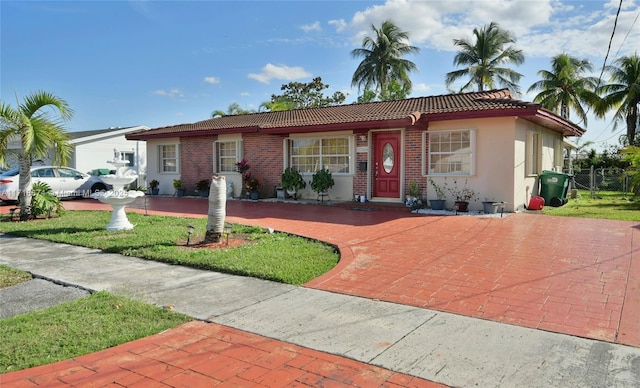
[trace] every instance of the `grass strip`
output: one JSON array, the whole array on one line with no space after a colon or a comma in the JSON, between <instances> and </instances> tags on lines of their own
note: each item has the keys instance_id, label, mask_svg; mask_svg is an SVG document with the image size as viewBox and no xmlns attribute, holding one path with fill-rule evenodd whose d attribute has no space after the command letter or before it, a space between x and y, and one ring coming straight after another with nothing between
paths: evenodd
<instances>
[{"instance_id":1,"label":"grass strip","mask_svg":"<svg viewBox=\"0 0 640 388\"><path fill-rule=\"evenodd\" d=\"M105 292L99 292L82 299L65 303L46 309L1 320L2 332L2 345L0 349L0 374L51 363L91 353L154 334L189 321L187 316L122 297L117 297Z\"/></svg>"},{"instance_id":2,"label":"grass strip","mask_svg":"<svg viewBox=\"0 0 640 388\"><path fill-rule=\"evenodd\" d=\"M232 235L247 239L250 243L235 248L199 249L186 246L188 224L195 227L195 232L191 237L192 242L202 240L206 231L207 220L164 216L147 216L136 213L127 213L129 220L136 225L134 229L114 232L105 230L112 213L104 211L67 211L61 217L22 222L0 222L0 232L26 237L99 249L104 251L202 269L253 277L296 285L305 283L325 273L337 264L339 256L334 247L324 243L282 233L269 233L263 228L234 224Z\"/></svg>"},{"instance_id":3,"label":"grass strip","mask_svg":"<svg viewBox=\"0 0 640 388\"><path fill-rule=\"evenodd\" d=\"M626 195L619 192L599 191L594 193L594 199L589 191L579 190L577 198L568 200L566 204L560 207L556 207L544 206L543 213L548 215L617 220L624 221L640 221L640 201L631 194Z\"/></svg>"},{"instance_id":4,"label":"grass strip","mask_svg":"<svg viewBox=\"0 0 640 388\"><path fill-rule=\"evenodd\" d=\"M0 264L0 289L9 287L30 280L32 277L30 273L11 268L6 265Z\"/></svg>"}]
</instances>

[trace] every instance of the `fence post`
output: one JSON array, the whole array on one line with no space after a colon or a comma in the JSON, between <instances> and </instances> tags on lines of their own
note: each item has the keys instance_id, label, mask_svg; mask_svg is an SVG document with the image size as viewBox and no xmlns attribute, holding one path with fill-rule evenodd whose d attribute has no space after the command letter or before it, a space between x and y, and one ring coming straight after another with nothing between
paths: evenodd
<instances>
[{"instance_id":1,"label":"fence post","mask_svg":"<svg viewBox=\"0 0 640 388\"><path fill-rule=\"evenodd\" d=\"M594 167L592 164L590 167L590 193L591 199L594 199L595 197L595 180Z\"/></svg>"}]
</instances>

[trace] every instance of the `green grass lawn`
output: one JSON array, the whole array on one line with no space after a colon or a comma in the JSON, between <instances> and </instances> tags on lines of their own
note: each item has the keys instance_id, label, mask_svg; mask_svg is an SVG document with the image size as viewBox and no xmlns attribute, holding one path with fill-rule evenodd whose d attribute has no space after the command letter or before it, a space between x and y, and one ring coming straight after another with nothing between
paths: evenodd
<instances>
[{"instance_id":1,"label":"green grass lawn","mask_svg":"<svg viewBox=\"0 0 640 388\"><path fill-rule=\"evenodd\" d=\"M34 312L0 320L2 331L2 346L0 346L0 374L55 362L91 353L154 334L189 321L190 317L122 297L117 297L104 292L98 292L88 297Z\"/></svg>"},{"instance_id":2,"label":"green grass lawn","mask_svg":"<svg viewBox=\"0 0 640 388\"><path fill-rule=\"evenodd\" d=\"M68 211L60 217L26 222L0 222L0 232L21 236L99 249L104 251L204 269L265 279L292 284L301 284L321 275L336 265L339 256L334 247L324 243L282 233L271 233L261 228L233 224L232 237L245 239L247 244L234 248L201 249L186 245L188 224L195 227L195 232L191 237L191 243L201 241L206 231L207 219L189 219L161 216L146 216L135 213L128 214L129 220L136 225L133 230L113 232L105 230L111 216L110 212ZM83 299L46 309L1 320L2 332L2 346L0 350L0 374L79 356L154 334L188 321L189 317L104 292L100 292ZM30 274L0 265L0 289L31 279Z\"/></svg>"},{"instance_id":3,"label":"green grass lawn","mask_svg":"<svg viewBox=\"0 0 640 388\"><path fill-rule=\"evenodd\" d=\"M146 216L130 212L127 217L135 226L133 230L112 232L105 229L112 213L104 211L67 211L61 217L23 222L0 222L0 232L21 236L99 249L104 251L180 265L233 274L248 276L296 285L305 283L325 273L337 264L339 256L334 247L324 243L282 233L269 233L261 228L234 224L232 236L245 238L249 243L236 248L210 249L198 249L186 246L187 225L196 227L190 241L195 242L202 240L206 232L207 219L191 219L163 216Z\"/></svg>"},{"instance_id":4,"label":"green grass lawn","mask_svg":"<svg viewBox=\"0 0 640 388\"><path fill-rule=\"evenodd\" d=\"M563 206L555 208L548 206L544 206L543 213L549 215L607 219L629 221L640 221L640 201L631 194L626 195L619 192L596 192L593 199L588 191L578 191L578 198L574 199L569 199L569 202Z\"/></svg>"}]
</instances>

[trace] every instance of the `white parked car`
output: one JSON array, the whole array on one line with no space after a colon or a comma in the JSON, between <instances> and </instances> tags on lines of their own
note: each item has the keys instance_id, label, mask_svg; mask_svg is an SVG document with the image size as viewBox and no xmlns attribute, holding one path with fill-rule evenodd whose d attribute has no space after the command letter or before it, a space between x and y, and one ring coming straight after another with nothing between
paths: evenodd
<instances>
[{"instance_id":1,"label":"white parked car","mask_svg":"<svg viewBox=\"0 0 640 388\"><path fill-rule=\"evenodd\" d=\"M32 166L31 171L32 183L39 182L43 182L49 185L56 196L63 198L68 197L89 197L93 192L107 190L108 186L97 177L86 174L72 168L55 166ZM19 169L15 168L0 174L0 200L5 201L17 201L19 193Z\"/></svg>"}]
</instances>

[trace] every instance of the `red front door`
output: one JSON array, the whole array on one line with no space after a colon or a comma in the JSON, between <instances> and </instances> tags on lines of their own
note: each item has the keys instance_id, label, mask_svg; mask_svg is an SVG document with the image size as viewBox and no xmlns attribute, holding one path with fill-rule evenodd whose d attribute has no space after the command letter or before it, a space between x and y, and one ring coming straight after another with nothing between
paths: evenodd
<instances>
[{"instance_id":1,"label":"red front door","mask_svg":"<svg viewBox=\"0 0 640 388\"><path fill-rule=\"evenodd\" d=\"M400 132L378 132L373 135L374 152L373 159L373 197L384 198L400 198L400 147L401 139Z\"/></svg>"}]
</instances>

